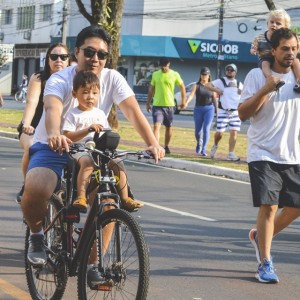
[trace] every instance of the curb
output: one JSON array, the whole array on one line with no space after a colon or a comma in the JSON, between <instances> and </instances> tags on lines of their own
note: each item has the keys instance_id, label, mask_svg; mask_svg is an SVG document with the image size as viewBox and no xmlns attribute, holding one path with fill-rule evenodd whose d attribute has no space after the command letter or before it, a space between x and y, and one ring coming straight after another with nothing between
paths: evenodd
<instances>
[{"instance_id":1,"label":"curb","mask_svg":"<svg viewBox=\"0 0 300 300\"><path fill-rule=\"evenodd\" d=\"M18 139L18 134L14 133L7 132L3 131L0 131L0 136L5 137L16 139Z\"/></svg>"},{"instance_id":2,"label":"curb","mask_svg":"<svg viewBox=\"0 0 300 300\"><path fill-rule=\"evenodd\" d=\"M250 182L249 175L246 171L235 170L223 167L211 166L197 162L187 161L176 159L166 157L159 162L159 166L162 166L167 168L178 169L197 173L216 176L247 182ZM155 164L148 160L143 162L150 164ZM130 158L130 160L134 161L139 159Z\"/></svg>"},{"instance_id":3,"label":"curb","mask_svg":"<svg viewBox=\"0 0 300 300\"><path fill-rule=\"evenodd\" d=\"M167 168L178 169L197 173L209 175L218 176L235 180L238 180L246 182L250 182L249 176L248 172L244 171L235 170L223 167L211 166L197 162L187 161L171 158L166 157L159 162L159 166L162 166ZM0 131L0 136L9 138L18 139L18 134ZM150 164L155 164L148 160L143 162ZM138 161L134 157L129 159L131 161Z\"/></svg>"}]
</instances>

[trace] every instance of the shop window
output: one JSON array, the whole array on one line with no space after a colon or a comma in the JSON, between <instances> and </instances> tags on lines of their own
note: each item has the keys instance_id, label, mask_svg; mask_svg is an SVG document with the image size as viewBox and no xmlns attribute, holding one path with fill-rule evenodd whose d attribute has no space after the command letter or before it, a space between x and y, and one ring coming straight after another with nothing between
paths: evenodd
<instances>
[{"instance_id":1,"label":"shop window","mask_svg":"<svg viewBox=\"0 0 300 300\"><path fill-rule=\"evenodd\" d=\"M28 6L26 7L22 7L18 8L18 12L17 27L18 30L28 29L32 29L34 28L35 14L35 6Z\"/></svg>"},{"instance_id":2,"label":"shop window","mask_svg":"<svg viewBox=\"0 0 300 300\"><path fill-rule=\"evenodd\" d=\"M49 4L45 5L41 5L41 21L51 21L52 17L52 12L53 6L52 4Z\"/></svg>"},{"instance_id":3,"label":"shop window","mask_svg":"<svg viewBox=\"0 0 300 300\"><path fill-rule=\"evenodd\" d=\"M2 23L3 25L7 25L12 24L12 14L13 10L11 9L7 9L9 10L3 10L3 16Z\"/></svg>"}]
</instances>

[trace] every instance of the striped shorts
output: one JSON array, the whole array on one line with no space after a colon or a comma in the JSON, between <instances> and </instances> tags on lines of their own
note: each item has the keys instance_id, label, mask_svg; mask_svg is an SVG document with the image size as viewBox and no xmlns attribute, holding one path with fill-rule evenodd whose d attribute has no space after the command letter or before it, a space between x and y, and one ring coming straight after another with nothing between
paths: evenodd
<instances>
[{"instance_id":1,"label":"striped shorts","mask_svg":"<svg viewBox=\"0 0 300 300\"><path fill-rule=\"evenodd\" d=\"M240 131L241 124L241 120L239 118L238 114L238 110L231 111L220 109L218 109L217 122L217 126L216 131L218 132L222 132L226 131L227 127L230 130Z\"/></svg>"}]
</instances>

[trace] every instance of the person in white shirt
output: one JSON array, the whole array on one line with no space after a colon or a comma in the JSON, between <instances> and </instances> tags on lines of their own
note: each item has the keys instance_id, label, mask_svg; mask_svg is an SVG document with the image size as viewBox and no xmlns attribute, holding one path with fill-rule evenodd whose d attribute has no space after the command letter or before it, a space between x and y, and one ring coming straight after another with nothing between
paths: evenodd
<instances>
[{"instance_id":1,"label":"person in white shirt","mask_svg":"<svg viewBox=\"0 0 300 300\"><path fill-rule=\"evenodd\" d=\"M147 120L141 110L133 92L122 75L116 71L104 68L109 54L111 38L102 27L93 25L85 28L78 34L74 54L77 60L77 64L69 67L51 76L47 81L44 93L44 111L34 136L34 143L30 150L30 160L25 181L25 188L21 205L24 217L31 232L29 240L28 259L32 265L44 265L47 259L45 250L42 222L47 211L47 201L56 189L63 169L67 162L65 151L69 151L69 144L73 141L61 133L62 123L69 110L76 106L76 101L72 95L73 79L76 73L82 70L93 71L100 79L100 95L97 107L103 110L106 116L109 114L112 104L117 104L120 109L144 140L149 149L153 153L156 162L165 156L165 151L158 143Z\"/></svg>"},{"instance_id":2,"label":"person in white shirt","mask_svg":"<svg viewBox=\"0 0 300 300\"><path fill-rule=\"evenodd\" d=\"M218 104L217 122L217 126L216 131L214 137L214 144L210 151L211 158L214 158L218 147L218 145L222 138L224 133L228 127L230 132L229 145L229 152L226 160L235 161L239 161L240 159L234 152L235 147L237 139L237 134L240 130L241 122L239 118L237 110L241 92L243 88L243 84L237 81L235 77L237 72L237 68L235 64L228 64L225 68L225 77L220 78L206 84L206 88L219 94L220 98Z\"/></svg>"},{"instance_id":3,"label":"person in white shirt","mask_svg":"<svg viewBox=\"0 0 300 300\"><path fill-rule=\"evenodd\" d=\"M92 72L88 71L80 71L75 76L73 82L73 97L77 99L79 105L69 111L63 124L63 133L75 143L78 144L84 144L89 140L93 140L94 134L95 132L100 133L105 128L109 128L108 122L104 112L96 107L95 106L98 100L100 91L100 85L98 76ZM89 152L79 152L73 155L76 160L79 167L77 178L77 198L73 201L73 206L80 209L86 209L87 207L86 191L90 180L90 176L94 168L94 162Z\"/></svg>"},{"instance_id":4,"label":"person in white shirt","mask_svg":"<svg viewBox=\"0 0 300 300\"><path fill-rule=\"evenodd\" d=\"M271 256L271 248L273 237L286 227L300 215L300 154L298 137L300 128L300 96L293 89L296 83L296 79L292 69L292 65L297 56L299 49L297 34L286 28L282 28L275 31L271 38L272 54L274 58L271 76L265 77L262 70L258 68L251 70L246 77L238 111L242 121L250 119L250 126L248 130L248 155L247 159L251 184L253 203L254 207L259 207L256 225L249 233L249 238L256 251L256 257L259 264L255 277L262 283L275 283L279 282ZM284 80L285 84L278 90L277 86L280 81ZM280 212L276 214L279 207L284 207Z\"/></svg>"}]
</instances>

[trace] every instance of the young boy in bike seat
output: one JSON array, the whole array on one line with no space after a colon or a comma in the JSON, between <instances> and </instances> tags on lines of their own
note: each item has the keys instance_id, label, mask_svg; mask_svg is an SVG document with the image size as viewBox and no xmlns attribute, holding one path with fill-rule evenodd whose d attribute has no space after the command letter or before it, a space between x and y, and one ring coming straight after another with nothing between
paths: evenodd
<instances>
[{"instance_id":1,"label":"young boy in bike seat","mask_svg":"<svg viewBox=\"0 0 300 300\"><path fill-rule=\"evenodd\" d=\"M93 139L94 133L95 132L99 133L103 128L107 128L109 127L105 113L95 106L98 100L100 91L100 84L98 76L90 71L80 71L75 76L73 80L73 90L72 94L74 98L76 98L78 102L78 106L70 110L67 114L63 126L63 133L75 143L78 144L85 144L88 140ZM79 170L77 178L77 197L73 203L74 207L81 209L87 208L86 190L90 180L90 176L93 170L94 164L91 155L87 152L79 152L73 155L79 166Z\"/></svg>"}]
</instances>

